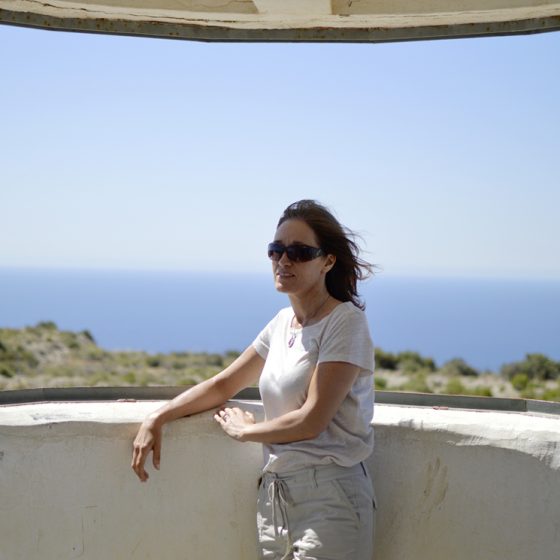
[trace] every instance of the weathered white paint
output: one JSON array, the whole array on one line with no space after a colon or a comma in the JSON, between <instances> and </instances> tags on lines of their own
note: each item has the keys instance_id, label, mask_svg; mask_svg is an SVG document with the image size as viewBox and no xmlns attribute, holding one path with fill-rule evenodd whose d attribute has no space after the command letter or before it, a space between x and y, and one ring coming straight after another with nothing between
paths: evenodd
<instances>
[{"instance_id":1,"label":"weathered white paint","mask_svg":"<svg viewBox=\"0 0 560 560\"><path fill-rule=\"evenodd\" d=\"M405 408L388 405L377 412L377 446L374 466L377 477L377 490L381 507L378 540L381 560L436 559L479 560L557 560L560 556L560 421L558 417L502 412L447 410L419 407Z\"/></svg>"},{"instance_id":2,"label":"weathered white paint","mask_svg":"<svg viewBox=\"0 0 560 560\"><path fill-rule=\"evenodd\" d=\"M288 18L296 16L307 18L321 16L329 16L333 14L331 0L283 0L280 2L277 0L252 0L259 14L267 15L274 14Z\"/></svg>"},{"instance_id":3,"label":"weathered white paint","mask_svg":"<svg viewBox=\"0 0 560 560\"><path fill-rule=\"evenodd\" d=\"M211 559L254 560L254 505L261 454L260 445L236 443L225 436L208 413L174 422L166 428L161 472L153 472L148 483L141 484L129 468L131 443L139 421L160 402L48 403L0 407L0 560L81 559L204 560ZM560 423L559 417L524 413L453 410L377 404L375 413L376 451L369 465L374 476L379 507L376 537L377 560L473 560L528 560L558 560L560 556ZM261 404L254 402L241 403L261 417Z\"/></svg>"},{"instance_id":4,"label":"weathered white paint","mask_svg":"<svg viewBox=\"0 0 560 560\"><path fill-rule=\"evenodd\" d=\"M0 22L44 28L165 37L199 40L236 41L366 41L375 42L540 32L560 29L560 2L555 0L433 0L267 0L59 0L0 0Z\"/></svg>"}]
</instances>

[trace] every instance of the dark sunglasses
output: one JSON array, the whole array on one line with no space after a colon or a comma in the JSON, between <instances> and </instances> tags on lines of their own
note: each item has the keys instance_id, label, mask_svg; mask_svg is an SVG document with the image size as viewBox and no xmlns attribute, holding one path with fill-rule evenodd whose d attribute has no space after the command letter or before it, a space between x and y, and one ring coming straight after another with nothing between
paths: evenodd
<instances>
[{"instance_id":1,"label":"dark sunglasses","mask_svg":"<svg viewBox=\"0 0 560 560\"><path fill-rule=\"evenodd\" d=\"M273 242L268 245L268 256L271 260L276 261L280 260L285 252L289 260L295 262L307 262L325 254L321 248L313 247L301 244L295 244L287 246L277 242Z\"/></svg>"}]
</instances>

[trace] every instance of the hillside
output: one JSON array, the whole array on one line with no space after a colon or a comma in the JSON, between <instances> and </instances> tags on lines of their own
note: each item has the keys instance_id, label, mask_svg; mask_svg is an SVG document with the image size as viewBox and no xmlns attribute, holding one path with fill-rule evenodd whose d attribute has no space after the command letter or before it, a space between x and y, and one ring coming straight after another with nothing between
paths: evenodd
<instances>
[{"instance_id":1,"label":"hillside","mask_svg":"<svg viewBox=\"0 0 560 560\"><path fill-rule=\"evenodd\" d=\"M237 357L237 352L218 354L181 352L152 354L136 351L108 351L99 347L89 331L76 332L62 331L52 322L42 322L34 326L21 329L0 329L0 391L41 387L104 386L177 386L197 383L219 372ZM521 397L560 401L560 363L539 354L528 354L524 361L504 365L500 373L479 372L460 359L452 360L438 368L431 358L426 358L415 352L402 352L394 354L376 349L377 366L375 380L376 388L388 390L505 397Z\"/></svg>"},{"instance_id":2,"label":"hillside","mask_svg":"<svg viewBox=\"0 0 560 560\"><path fill-rule=\"evenodd\" d=\"M87 331L78 332L60 331L53 322L42 322L35 326L22 329L0 329L0 390L42 387L102 386L122 386L187 385L199 382L217 373L237 357L237 353L232 352L225 355L181 352L166 354L152 354L136 351L107 351L99 347L91 334Z\"/></svg>"}]
</instances>

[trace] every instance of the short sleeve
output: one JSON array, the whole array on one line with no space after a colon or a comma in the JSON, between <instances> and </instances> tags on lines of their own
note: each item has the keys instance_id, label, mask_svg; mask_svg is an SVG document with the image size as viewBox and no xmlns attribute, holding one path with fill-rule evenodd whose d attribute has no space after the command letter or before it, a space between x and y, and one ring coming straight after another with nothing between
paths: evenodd
<instances>
[{"instance_id":1,"label":"short sleeve","mask_svg":"<svg viewBox=\"0 0 560 560\"><path fill-rule=\"evenodd\" d=\"M262 358L266 360L270 347L272 337L275 327L278 322L281 312L274 317L256 337L252 344L253 347Z\"/></svg>"},{"instance_id":2,"label":"short sleeve","mask_svg":"<svg viewBox=\"0 0 560 560\"><path fill-rule=\"evenodd\" d=\"M364 312L353 306L344 308L344 313L333 314L320 342L318 363L334 361L351 363L371 373L374 369L374 349L367 322Z\"/></svg>"}]
</instances>

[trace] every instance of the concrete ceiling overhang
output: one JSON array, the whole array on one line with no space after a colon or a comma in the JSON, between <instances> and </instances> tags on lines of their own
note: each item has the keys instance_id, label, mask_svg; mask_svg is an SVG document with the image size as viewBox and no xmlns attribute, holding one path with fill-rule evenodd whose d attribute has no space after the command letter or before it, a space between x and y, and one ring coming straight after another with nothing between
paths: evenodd
<instances>
[{"instance_id":1,"label":"concrete ceiling overhang","mask_svg":"<svg viewBox=\"0 0 560 560\"><path fill-rule=\"evenodd\" d=\"M71 1L0 0L0 23L59 30L211 41L376 42L534 33L560 29L560 2L539 0L248 0L81 0Z\"/></svg>"}]
</instances>

